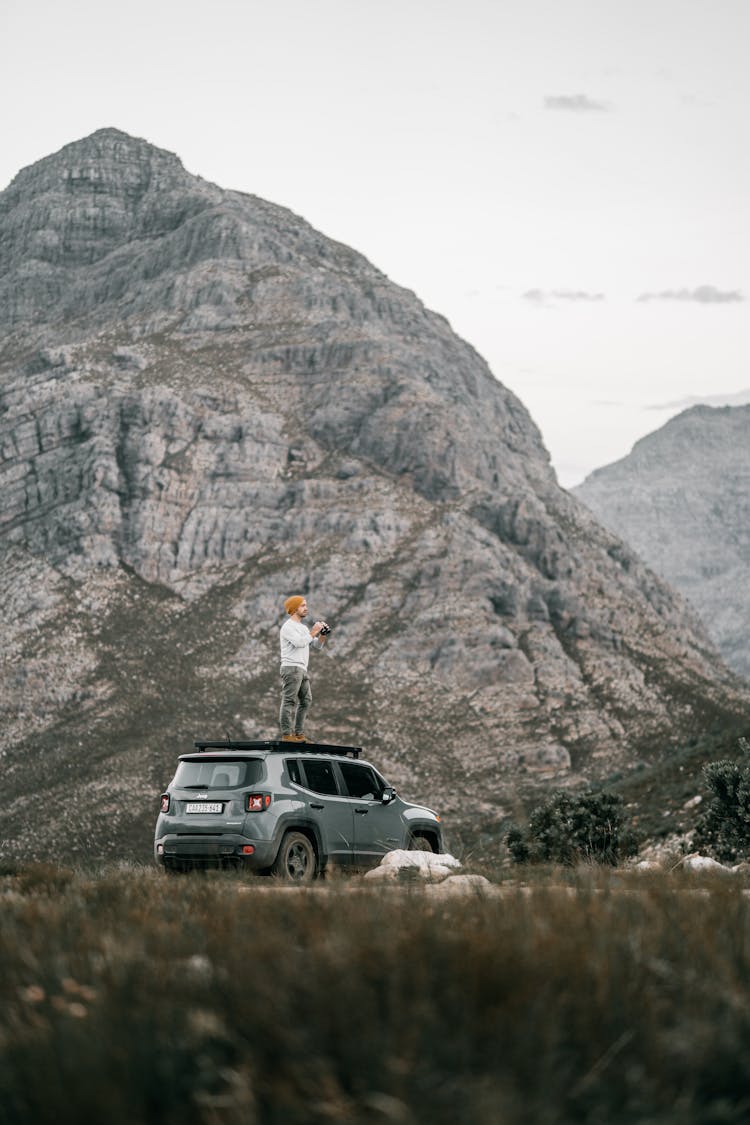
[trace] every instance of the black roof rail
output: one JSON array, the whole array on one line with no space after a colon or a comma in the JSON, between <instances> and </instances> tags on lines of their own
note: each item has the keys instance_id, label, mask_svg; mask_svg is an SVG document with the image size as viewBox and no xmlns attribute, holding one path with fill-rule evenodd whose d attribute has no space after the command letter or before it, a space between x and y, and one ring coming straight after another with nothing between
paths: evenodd
<instances>
[{"instance_id":1,"label":"black roof rail","mask_svg":"<svg viewBox=\"0 0 750 1125\"><path fill-rule=\"evenodd\" d=\"M232 740L195 740L194 745L198 753L213 750L245 751L249 750L271 752L299 753L304 754L324 754L351 757L357 759L362 753L362 748L358 747L306 742L276 740L254 740L250 741Z\"/></svg>"}]
</instances>

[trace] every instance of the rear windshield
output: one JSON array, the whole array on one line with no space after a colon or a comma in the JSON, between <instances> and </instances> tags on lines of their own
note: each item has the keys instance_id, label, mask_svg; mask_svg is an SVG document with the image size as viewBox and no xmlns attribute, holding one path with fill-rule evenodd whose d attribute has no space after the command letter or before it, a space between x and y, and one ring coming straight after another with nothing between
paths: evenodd
<instances>
[{"instance_id":1,"label":"rear windshield","mask_svg":"<svg viewBox=\"0 0 750 1125\"><path fill-rule=\"evenodd\" d=\"M179 788L190 788L206 790L217 789L229 789L253 785L263 777L264 762L260 759L233 759L186 760L179 763L173 784Z\"/></svg>"}]
</instances>

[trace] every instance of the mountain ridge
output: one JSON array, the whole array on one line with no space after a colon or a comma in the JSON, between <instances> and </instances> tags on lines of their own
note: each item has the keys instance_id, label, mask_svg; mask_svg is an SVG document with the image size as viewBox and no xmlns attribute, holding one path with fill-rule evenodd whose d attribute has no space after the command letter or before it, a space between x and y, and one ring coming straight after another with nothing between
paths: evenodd
<instances>
[{"instance_id":1,"label":"mountain ridge","mask_svg":"<svg viewBox=\"0 0 750 1125\"><path fill-rule=\"evenodd\" d=\"M574 491L613 532L626 538L646 562L691 601L728 663L743 676L750 677L750 646L747 641L750 620L745 593L750 575L750 541L748 533L750 471L745 466L750 435L750 406L715 406L697 404L669 420L664 426L641 439L626 458L595 471Z\"/></svg>"}]
</instances>

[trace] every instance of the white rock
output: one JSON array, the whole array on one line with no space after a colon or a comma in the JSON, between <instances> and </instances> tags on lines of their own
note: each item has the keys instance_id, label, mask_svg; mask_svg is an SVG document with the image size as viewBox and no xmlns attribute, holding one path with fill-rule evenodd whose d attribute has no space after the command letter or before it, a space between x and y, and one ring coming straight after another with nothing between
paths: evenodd
<instances>
[{"instance_id":1,"label":"white rock","mask_svg":"<svg viewBox=\"0 0 750 1125\"><path fill-rule=\"evenodd\" d=\"M428 882L438 882L449 876L453 870L461 866L460 862L451 855L400 849L386 853L379 866L367 872L365 878L374 881L387 881L397 879L403 870L409 870Z\"/></svg>"},{"instance_id":2,"label":"white rock","mask_svg":"<svg viewBox=\"0 0 750 1125\"><path fill-rule=\"evenodd\" d=\"M686 856L683 862L683 867L687 870L694 872L712 872L726 874L732 874L730 869L712 858L697 854Z\"/></svg>"},{"instance_id":3,"label":"white rock","mask_svg":"<svg viewBox=\"0 0 750 1125\"><path fill-rule=\"evenodd\" d=\"M490 894L501 894L501 889L484 877L480 875L462 874L464 875L453 875L428 889L433 893L441 897L465 895Z\"/></svg>"},{"instance_id":4,"label":"white rock","mask_svg":"<svg viewBox=\"0 0 750 1125\"><path fill-rule=\"evenodd\" d=\"M431 881L438 881L451 876L453 869L443 864L434 864L429 866L426 870L420 869L420 874L426 875Z\"/></svg>"},{"instance_id":5,"label":"white rock","mask_svg":"<svg viewBox=\"0 0 750 1125\"><path fill-rule=\"evenodd\" d=\"M400 869L394 866L383 866L381 865L366 872L363 878L376 882L382 882L395 880L398 878Z\"/></svg>"},{"instance_id":6,"label":"white rock","mask_svg":"<svg viewBox=\"0 0 750 1125\"><path fill-rule=\"evenodd\" d=\"M450 854L437 854L430 852L397 849L386 854L381 861L381 866L398 868L413 867L424 869L437 867L452 868L460 868L462 863Z\"/></svg>"}]
</instances>

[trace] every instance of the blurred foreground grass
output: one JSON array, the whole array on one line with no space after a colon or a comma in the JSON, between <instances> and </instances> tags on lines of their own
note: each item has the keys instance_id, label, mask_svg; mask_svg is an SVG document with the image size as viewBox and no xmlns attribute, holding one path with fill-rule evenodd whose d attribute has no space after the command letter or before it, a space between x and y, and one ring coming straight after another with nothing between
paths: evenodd
<instances>
[{"instance_id":1,"label":"blurred foreground grass","mask_svg":"<svg viewBox=\"0 0 750 1125\"><path fill-rule=\"evenodd\" d=\"M750 1121L750 900L737 880L695 882L678 874L641 877L606 873L534 872L527 887L507 881L499 895L443 899L425 887L372 887L350 879L291 891L220 874L169 879L149 868L116 869L90 874L34 864L0 876L0 948L0 1124L55 1123L266 1125L306 1123L461 1123L487 1125L644 1122L684 1125Z\"/></svg>"}]
</instances>

